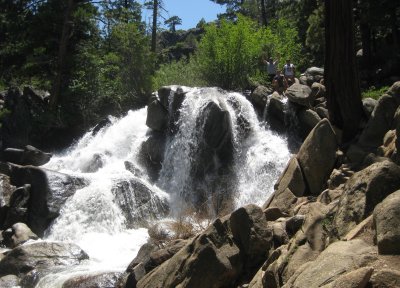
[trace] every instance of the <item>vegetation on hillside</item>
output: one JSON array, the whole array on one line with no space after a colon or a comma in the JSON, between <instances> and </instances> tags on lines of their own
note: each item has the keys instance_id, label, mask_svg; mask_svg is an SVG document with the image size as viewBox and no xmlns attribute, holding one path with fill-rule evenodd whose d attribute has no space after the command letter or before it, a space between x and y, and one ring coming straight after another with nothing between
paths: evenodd
<instances>
[{"instance_id":1,"label":"vegetation on hillside","mask_svg":"<svg viewBox=\"0 0 400 288\"><path fill-rule=\"evenodd\" d=\"M159 25L165 11L163 1L147 1L143 8L139 1L131 0L94 1L84 0L45 0L20 0L16 1L0 1L0 88L5 89L12 85L30 85L52 92L51 101L61 114L61 118L66 126L75 125L78 121L85 126L91 125L107 114L119 114L129 109L145 105L153 91L163 85L176 84L195 86L218 86L228 89L245 89L253 87L254 83L262 83L266 79L262 59L268 56L280 59L280 67L289 57L301 72L310 65L323 66L325 52L324 29L324 0L279 1L238 0L211 0L216 3L225 5L227 11L213 23L198 22L197 28L189 31L175 30L182 21L177 15L165 20L171 31L163 30ZM390 85L384 81L399 68L399 28L400 9L397 1L385 1L369 0L356 3L353 13L355 20L356 50L363 48L357 63L363 71L361 85L366 89L371 86ZM142 22L141 13L144 8L152 8L154 20L149 24ZM80 117L69 117L72 111Z\"/></svg>"}]
</instances>

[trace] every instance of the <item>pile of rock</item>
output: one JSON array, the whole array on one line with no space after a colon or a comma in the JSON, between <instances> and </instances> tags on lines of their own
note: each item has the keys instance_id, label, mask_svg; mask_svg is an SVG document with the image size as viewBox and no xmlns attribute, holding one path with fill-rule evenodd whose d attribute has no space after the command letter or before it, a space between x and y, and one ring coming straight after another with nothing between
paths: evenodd
<instances>
[{"instance_id":1,"label":"pile of rock","mask_svg":"<svg viewBox=\"0 0 400 288\"><path fill-rule=\"evenodd\" d=\"M371 143L377 143L361 161L354 161L354 150L344 151L339 150L340 139L327 118L319 121L305 140L298 153L290 161L275 186L275 191L262 208L254 205L243 207L224 217L218 219L202 233L182 244L183 248L167 250L175 244L161 248L143 249L141 257L132 263L117 287L326 287L400 287L400 281L400 168L392 155L397 155L397 134L396 112L399 108L398 102L392 101L393 106L386 103L388 97L384 97L375 108L363 135L369 134ZM378 131L370 132L377 118L384 114L389 124L383 127L379 125ZM382 143L387 142L387 133L392 130L391 145L383 145L395 151L382 155ZM389 93L390 100L399 99L399 82L393 85ZM166 250L171 252L158 261L149 261L157 252ZM303 103L310 102L302 98ZM305 90L301 87L296 91Z\"/></svg>"}]
</instances>

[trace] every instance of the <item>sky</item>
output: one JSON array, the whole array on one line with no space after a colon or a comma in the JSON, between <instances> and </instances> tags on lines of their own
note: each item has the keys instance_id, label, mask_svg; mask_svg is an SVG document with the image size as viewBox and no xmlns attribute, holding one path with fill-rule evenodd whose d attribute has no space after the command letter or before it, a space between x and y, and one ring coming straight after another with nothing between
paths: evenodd
<instances>
[{"instance_id":1,"label":"sky","mask_svg":"<svg viewBox=\"0 0 400 288\"><path fill-rule=\"evenodd\" d=\"M173 16L179 16L182 20L182 25L176 26L177 30L181 29L185 30L196 27L197 23L203 18L208 22L212 21L217 19L217 14L225 12L225 8L224 7L209 0L163 0L165 10L169 11L167 12L163 11L162 15L167 19ZM149 22L149 17L151 17L151 11L145 10L143 12L143 21ZM164 20L161 19L162 24Z\"/></svg>"}]
</instances>

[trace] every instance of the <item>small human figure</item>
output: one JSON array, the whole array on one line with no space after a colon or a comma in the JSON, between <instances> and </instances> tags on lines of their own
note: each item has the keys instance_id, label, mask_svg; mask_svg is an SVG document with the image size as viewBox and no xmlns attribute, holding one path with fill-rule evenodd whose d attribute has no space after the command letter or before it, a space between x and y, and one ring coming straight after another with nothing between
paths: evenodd
<instances>
[{"instance_id":1,"label":"small human figure","mask_svg":"<svg viewBox=\"0 0 400 288\"><path fill-rule=\"evenodd\" d=\"M286 62L286 63L283 68L283 73L290 87L295 81L294 79L295 75L295 67L291 62L289 58Z\"/></svg>"},{"instance_id":2,"label":"small human figure","mask_svg":"<svg viewBox=\"0 0 400 288\"><path fill-rule=\"evenodd\" d=\"M274 90L278 92L279 94L283 94L286 90L288 86L288 84L286 78L279 69L273 79L272 83Z\"/></svg>"},{"instance_id":3,"label":"small human figure","mask_svg":"<svg viewBox=\"0 0 400 288\"><path fill-rule=\"evenodd\" d=\"M264 64L266 65L266 68L268 76L270 82L272 82L277 72L277 66L279 59L275 60L275 61L270 57L266 60L264 60Z\"/></svg>"}]
</instances>

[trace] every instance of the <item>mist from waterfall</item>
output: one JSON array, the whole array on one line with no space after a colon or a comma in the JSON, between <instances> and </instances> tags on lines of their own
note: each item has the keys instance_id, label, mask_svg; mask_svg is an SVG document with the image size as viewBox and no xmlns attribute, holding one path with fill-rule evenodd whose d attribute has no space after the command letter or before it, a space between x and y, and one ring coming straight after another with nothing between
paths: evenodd
<instances>
[{"instance_id":1,"label":"mist from waterfall","mask_svg":"<svg viewBox=\"0 0 400 288\"><path fill-rule=\"evenodd\" d=\"M110 124L99 130L96 134L90 131L72 147L60 155L55 155L45 167L57 171L85 179L89 184L69 198L54 221L46 232L46 239L53 241L67 241L76 243L89 254L90 260L84 265L68 272L45 276L36 287L61 287L63 282L72 274L78 274L90 271L123 271L136 254L141 245L147 241L148 236L140 221L136 221L138 217L151 218L150 223L160 218L162 213L146 216L151 210L158 209L151 198L148 209L133 215L134 225L130 225L124 207L133 210L137 186L150 191L157 201L169 201L172 215L178 204L182 206L184 202L179 198L182 191L190 191L193 185L190 173L203 131L196 126L203 108L212 100L221 108L229 112L232 130L233 154L232 175L228 175L234 184L231 191L235 208L250 203L261 205L273 191L273 185L284 168L290 156L285 139L268 130L259 121L250 102L242 94L226 92L216 88L184 88L187 93L182 105L175 135L168 136L161 170L157 182L152 183L140 161L140 146L149 137L146 123L146 108L129 112L125 117L118 119L112 118ZM127 160L135 167L135 175L128 171L124 165ZM243 135L243 128L239 124L244 118L246 122L246 135ZM213 189L205 179L203 187ZM130 185L132 179L141 185ZM122 198L122 204L118 193L125 193ZM121 191L115 188L121 186L125 188ZM219 175L208 175L215 178Z\"/></svg>"}]
</instances>

